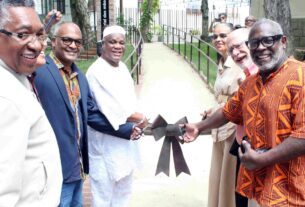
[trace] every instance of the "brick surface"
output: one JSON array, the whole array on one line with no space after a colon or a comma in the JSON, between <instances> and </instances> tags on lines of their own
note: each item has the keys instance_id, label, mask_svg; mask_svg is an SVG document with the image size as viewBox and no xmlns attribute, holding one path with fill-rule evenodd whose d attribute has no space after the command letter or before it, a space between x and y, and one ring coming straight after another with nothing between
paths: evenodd
<instances>
[{"instance_id":1,"label":"brick surface","mask_svg":"<svg viewBox=\"0 0 305 207\"><path fill-rule=\"evenodd\" d=\"M88 177L84 183L83 192L84 207L90 207L91 205L91 199L90 184L89 179Z\"/></svg>"}]
</instances>

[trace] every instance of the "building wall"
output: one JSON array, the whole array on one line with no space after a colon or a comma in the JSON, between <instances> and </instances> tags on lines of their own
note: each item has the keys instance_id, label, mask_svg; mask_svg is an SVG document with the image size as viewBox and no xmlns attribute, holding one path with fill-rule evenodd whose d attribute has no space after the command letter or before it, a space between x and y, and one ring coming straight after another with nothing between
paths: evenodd
<instances>
[{"instance_id":1,"label":"building wall","mask_svg":"<svg viewBox=\"0 0 305 207\"><path fill-rule=\"evenodd\" d=\"M293 19L298 18L305 18L305 5L304 0L289 0L290 4L291 14ZM264 17L264 10L263 8L264 0L251 0L251 4L250 13L258 18L260 18Z\"/></svg>"}]
</instances>

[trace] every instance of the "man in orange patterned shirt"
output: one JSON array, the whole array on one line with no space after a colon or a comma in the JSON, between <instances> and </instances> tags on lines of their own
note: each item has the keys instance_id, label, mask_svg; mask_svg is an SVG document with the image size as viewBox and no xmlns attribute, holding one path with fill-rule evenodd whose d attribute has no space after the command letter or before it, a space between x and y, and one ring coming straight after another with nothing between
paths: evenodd
<instances>
[{"instance_id":1,"label":"man in orange patterned shirt","mask_svg":"<svg viewBox=\"0 0 305 207\"><path fill-rule=\"evenodd\" d=\"M239 124L244 124L248 140L241 141L243 150L239 148L239 154L242 164L239 172L237 190L240 194L255 199L262 207L271 206L300 207L305 205L305 96L305 65L299 61L288 59L285 53L286 45L286 38L283 34L282 27L277 23L268 19L263 19L254 24L250 32L248 44L253 61L260 69L258 74L250 77L243 82L235 96L227 102L223 109L218 110L210 117L203 121L193 124L186 124L186 132L183 137L187 143L196 139L201 131L207 129L217 127L229 121Z\"/></svg>"}]
</instances>

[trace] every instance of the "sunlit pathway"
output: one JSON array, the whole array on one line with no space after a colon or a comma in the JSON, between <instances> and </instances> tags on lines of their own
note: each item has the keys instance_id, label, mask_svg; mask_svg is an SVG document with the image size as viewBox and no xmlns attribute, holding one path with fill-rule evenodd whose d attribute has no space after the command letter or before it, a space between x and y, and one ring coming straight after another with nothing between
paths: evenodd
<instances>
[{"instance_id":1,"label":"sunlit pathway","mask_svg":"<svg viewBox=\"0 0 305 207\"><path fill-rule=\"evenodd\" d=\"M174 123L183 116L187 116L190 123L200 119L199 113L206 109L210 108L215 102L214 97L207 88L205 84L193 69L178 55L161 43L144 44L143 57L143 69L140 83L137 87L139 102L143 112L152 120L160 113L168 123ZM142 156L143 166L142 170L135 172L134 189L130 207L180 207L198 207L206 206L207 200L207 190L212 141L207 134L206 136L200 136L195 142L188 144L183 144L182 149L192 175L181 174L178 178L175 175L171 156L171 161L170 178L162 174L155 176L156 166L163 140L155 142L152 136L148 136L144 137L139 140Z\"/></svg>"}]
</instances>

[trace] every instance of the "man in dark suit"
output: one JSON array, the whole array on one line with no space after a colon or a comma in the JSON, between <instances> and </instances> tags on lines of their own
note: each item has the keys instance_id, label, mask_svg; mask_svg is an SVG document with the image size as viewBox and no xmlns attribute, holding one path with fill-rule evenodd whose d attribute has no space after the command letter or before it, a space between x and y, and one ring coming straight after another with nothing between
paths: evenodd
<instances>
[{"instance_id":1,"label":"man in dark suit","mask_svg":"<svg viewBox=\"0 0 305 207\"><path fill-rule=\"evenodd\" d=\"M135 135L133 128L133 123L127 123L121 126L119 130L115 131L103 114L99 112L92 99L86 78L78 68L74 62L78 57L82 43L82 35L78 26L73 23L64 23L56 27L52 41L52 52L46 58L46 64L37 70L35 79L35 83L40 100L43 107L56 135L60 153L63 175L63 183L60 206L82 206L82 187L85 176L89 171L88 155L87 136L87 124L97 130L127 139L131 137L132 131Z\"/></svg>"}]
</instances>

